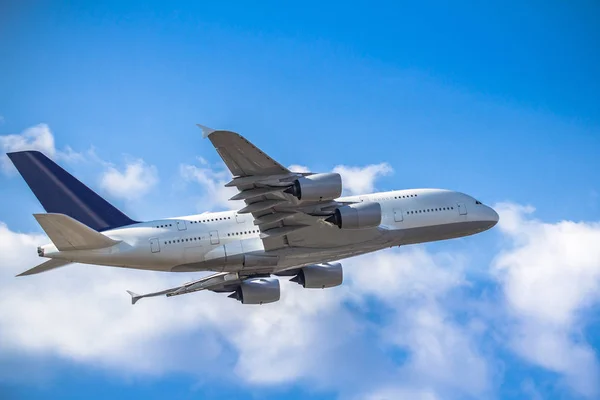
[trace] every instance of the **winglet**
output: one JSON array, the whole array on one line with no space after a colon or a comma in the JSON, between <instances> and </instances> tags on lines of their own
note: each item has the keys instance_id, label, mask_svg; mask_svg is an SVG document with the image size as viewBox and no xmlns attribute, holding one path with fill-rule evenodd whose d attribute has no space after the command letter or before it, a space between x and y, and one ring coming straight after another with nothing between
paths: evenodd
<instances>
[{"instance_id":1,"label":"winglet","mask_svg":"<svg viewBox=\"0 0 600 400\"><path fill-rule=\"evenodd\" d=\"M216 130L206 126L199 124L196 125L202 130L203 134L203 138L206 138L211 134L216 131Z\"/></svg>"},{"instance_id":2,"label":"winglet","mask_svg":"<svg viewBox=\"0 0 600 400\"><path fill-rule=\"evenodd\" d=\"M132 305L135 305L137 301L143 297L143 296L137 294L131 291L127 290L127 294L128 293L131 295L132 299Z\"/></svg>"}]
</instances>

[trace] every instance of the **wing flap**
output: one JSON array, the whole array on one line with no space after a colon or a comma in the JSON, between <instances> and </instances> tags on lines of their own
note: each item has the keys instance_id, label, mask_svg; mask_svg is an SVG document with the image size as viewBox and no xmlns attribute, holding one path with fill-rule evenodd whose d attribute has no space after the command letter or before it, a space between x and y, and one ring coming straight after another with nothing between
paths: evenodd
<instances>
[{"instance_id":1,"label":"wing flap","mask_svg":"<svg viewBox=\"0 0 600 400\"><path fill-rule=\"evenodd\" d=\"M230 198L230 200L246 200L262 196L266 194L281 192L287 188L284 186L282 187L263 187L254 189L244 190Z\"/></svg>"},{"instance_id":2,"label":"wing flap","mask_svg":"<svg viewBox=\"0 0 600 400\"><path fill-rule=\"evenodd\" d=\"M263 239L271 238L275 238L290 234L304 228L309 225L286 225L280 227L272 228L264 231L260 234L260 238Z\"/></svg>"},{"instance_id":3,"label":"wing flap","mask_svg":"<svg viewBox=\"0 0 600 400\"><path fill-rule=\"evenodd\" d=\"M288 202L286 200L278 199L273 199L269 200L260 201L248 204L247 206L243 208L238 211L239 214L250 213L254 213L270 209Z\"/></svg>"}]
</instances>

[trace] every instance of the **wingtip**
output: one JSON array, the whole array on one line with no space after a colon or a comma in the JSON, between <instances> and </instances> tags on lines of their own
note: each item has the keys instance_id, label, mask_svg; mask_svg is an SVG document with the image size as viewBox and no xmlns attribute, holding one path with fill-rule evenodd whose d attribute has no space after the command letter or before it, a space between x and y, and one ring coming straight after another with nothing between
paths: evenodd
<instances>
[{"instance_id":1,"label":"wingtip","mask_svg":"<svg viewBox=\"0 0 600 400\"><path fill-rule=\"evenodd\" d=\"M203 138L206 138L211 134L216 131L216 130L206 126L199 124L195 124L202 130L203 136Z\"/></svg>"},{"instance_id":2,"label":"wingtip","mask_svg":"<svg viewBox=\"0 0 600 400\"><path fill-rule=\"evenodd\" d=\"M134 292L127 290L126 290L129 295L130 293L132 304L133 305L135 305L138 300L142 298L143 297Z\"/></svg>"}]
</instances>

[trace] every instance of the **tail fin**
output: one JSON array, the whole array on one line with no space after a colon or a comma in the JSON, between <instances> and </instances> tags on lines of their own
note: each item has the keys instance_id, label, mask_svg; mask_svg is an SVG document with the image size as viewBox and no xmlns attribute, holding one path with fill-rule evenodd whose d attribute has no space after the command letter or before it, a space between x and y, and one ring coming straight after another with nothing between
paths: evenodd
<instances>
[{"instance_id":1,"label":"tail fin","mask_svg":"<svg viewBox=\"0 0 600 400\"><path fill-rule=\"evenodd\" d=\"M86 250L98 249L112 246L120 242L114 240L63 214L35 214L34 216L59 251Z\"/></svg>"},{"instance_id":2,"label":"tail fin","mask_svg":"<svg viewBox=\"0 0 600 400\"><path fill-rule=\"evenodd\" d=\"M72 262L56 259L51 259L41 264L22 273L17 275L17 277L22 276L37 274L39 273L48 271L57 268L70 264Z\"/></svg>"},{"instance_id":3,"label":"tail fin","mask_svg":"<svg viewBox=\"0 0 600 400\"><path fill-rule=\"evenodd\" d=\"M103 231L136 223L89 188L43 154L37 151L21 151L7 154L32 191L48 213L57 213L67 215L97 231Z\"/></svg>"}]
</instances>

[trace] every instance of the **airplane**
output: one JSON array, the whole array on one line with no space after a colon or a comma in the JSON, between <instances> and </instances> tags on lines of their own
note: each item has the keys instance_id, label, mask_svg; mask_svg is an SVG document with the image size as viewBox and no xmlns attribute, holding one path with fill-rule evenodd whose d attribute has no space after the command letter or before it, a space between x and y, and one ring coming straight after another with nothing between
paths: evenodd
<instances>
[{"instance_id":1,"label":"airplane","mask_svg":"<svg viewBox=\"0 0 600 400\"><path fill-rule=\"evenodd\" d=\"M330 288L343 284L343 269L339 260L392 247L464 237L486 231L498 223L499 216L492 208L464 193L440 189L407 189L342 197L342 177L336 173L310 173L290 171L239 134L198 125L217 151L234 178L224 186L237 188L238 192L230 200L243 200L246 205L240 210L214 212L142 222L131 219L39 151L12 152L7 154L47 213L33 214L52 243L37 247L38 256L50 259L16 276L37 274L73 263L80 263L156 271L183 272L212 271L216 273L173 288L141 295L128 290L133 305L142 298L164 295L168 297L204 290L226 293L243 304L266 304L280 300L279 277L288 277L305 288Z\"/></svg>"}]
</instances>

